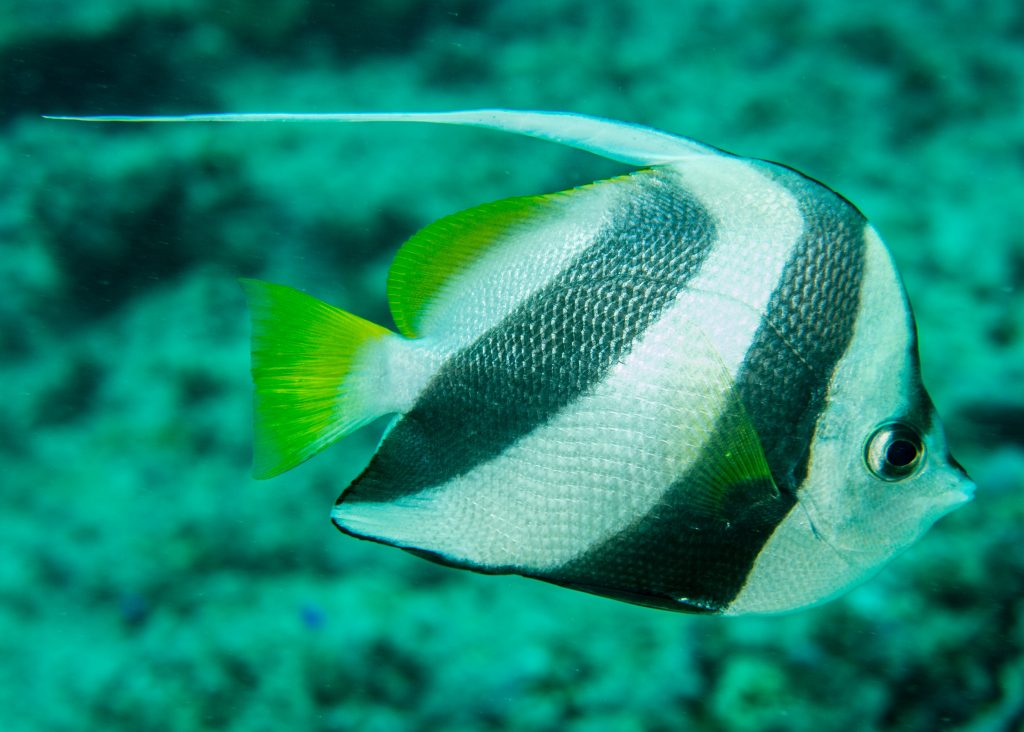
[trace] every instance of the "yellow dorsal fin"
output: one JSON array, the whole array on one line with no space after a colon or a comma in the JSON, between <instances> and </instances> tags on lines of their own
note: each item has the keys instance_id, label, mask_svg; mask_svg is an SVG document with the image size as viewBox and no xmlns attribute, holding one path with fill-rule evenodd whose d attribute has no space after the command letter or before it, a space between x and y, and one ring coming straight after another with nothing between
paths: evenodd
<instances>
[{"instance_id":1,"label":"yellow dorsal fin","mask_svg":"<svg viewBox=\"0 0 1024 732\"><path fill-rule=\"evenodd\" d=\"M557 206L556 200L560 193L510 198L480 205L445 217L423 228L409 239L398 252L389 271L387 289L391 312L400 333L409 338L419 337L423 318L433 304L443 300L446 288L491 248L510 242L519 231L551 213Z\"/></svg>"}]
</instances>

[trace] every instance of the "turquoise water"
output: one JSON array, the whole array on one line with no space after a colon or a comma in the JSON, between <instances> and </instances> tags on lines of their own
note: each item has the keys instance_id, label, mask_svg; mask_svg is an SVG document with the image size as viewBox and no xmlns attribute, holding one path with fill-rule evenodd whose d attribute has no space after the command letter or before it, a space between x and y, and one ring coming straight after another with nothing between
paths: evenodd
<instances>
[{"instance_id":1,"label":"turquoise water","mask_svg":"<svg viewBox=\"0 0 1024 732\"><path fill-rule=\"evenodd\" d=\"M1024 263L1024 12L1018 2L903 2L844 8L813 2L586 3L581 0L478 3L146 0L140 3L9 0L0 14L0 371L5 404L0 416L0 728L20 730L1010 730L1024 727ZM514 577L486 577L439 567L388 548L342 537L328 522L329 507L374 449L380 425L350 437L310 463L270 482L250 480L248 322L237 276L289 283L377 322L388 322L383 280L394 250L416 229L445 214L495 198L561 189L624 171L625 167L543 143L472 130L314 125L117 127L42 121L37 115L262 110L337 111L468 108L481 106L571 110L650 124L746 155L784 162L830 184L864 210L893 250L917 313L925 381L945 420L956 455L980 485L975 501L940 521L925 538L867 585L821 608L776 618L705 618L646 610Z\"/></svg>"}]
</instances>

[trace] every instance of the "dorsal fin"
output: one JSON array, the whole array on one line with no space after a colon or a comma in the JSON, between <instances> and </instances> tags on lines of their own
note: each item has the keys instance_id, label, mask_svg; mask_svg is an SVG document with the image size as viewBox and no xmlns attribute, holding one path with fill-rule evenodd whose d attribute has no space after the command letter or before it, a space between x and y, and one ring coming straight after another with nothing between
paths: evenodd
<instances>
[{"instance_id":1,"label":"dorsal fin","mask_svg":"<svg viewBox=\"0 0 1024 732\"><path fill-rule=\"evenodd\" d=\"M654 169L647 169L549 194L509 198L476 206L440 219L418 231L399 249L389 271L387 289L392 316L400 332L408 338L445 334L446 340L467 338L501 319L530 293L538 290L593 241L610 213L656 173Z\"/></svg>"},{"instance_id":2,"label":"dorsal fin","mask_svg":"<svg viewBox=\"0 0 1024 732\"><path fill-rule=\"evenodd\" d=\"M406 337L413 338L423 335L421 326L432 305L444 299L444 295L462 273L493 247L509 243L522 228L556 208L553 194L510 198L484 204L444 217L423 228L409 239L398 251L388 273L387 292L393 318L400 332Z\"/></svg>"},{"instance_id":3,"label":"dorsal fin","mask_svg":"<svg viewBox=\"0 0 1024 732\"><path fill-rule=\"evenodd\" d=\"M617 161L640 166L659 165L701 156L728 154L708 145L647 127L594 116L561 112L482 109L431 113L247 113L195 114L175 116L44 116L48 119L101 122L272 122L289 121L356 122L408 122L446 124L479 127L539 138L590 152Z\"/></svg>"}]
</instances>

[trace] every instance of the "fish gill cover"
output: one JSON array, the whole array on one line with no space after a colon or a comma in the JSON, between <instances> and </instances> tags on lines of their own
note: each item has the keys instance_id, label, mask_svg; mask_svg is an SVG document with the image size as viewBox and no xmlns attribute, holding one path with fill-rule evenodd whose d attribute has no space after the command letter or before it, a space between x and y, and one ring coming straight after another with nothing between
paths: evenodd
<instances>
[{"instance_id":1,"label":"fish gill cover","mask_svg":"<svg viewBox=\"0 0 1024 732\"><path fill-rule=\"evenodd\" d=\"M1012 729L1024 722L1024 555L1019 546L1024 507L1024 230L1021 104L1024 91L1024 11L1015 2L905 2L872 9L807 2L657 3L513 3L115 2L13 0L0 22L0 319L0 366L5 404L0 416L0 722L4 729L462 730L493 729ZM958 455L980 485L976 502L950 516L874 581L826 607L786 617L730 620L657 613L528 582L451 572L379 547L340 539L326 521L329 505L370 456L376 436L360 433L275 483L251 483L247 327L238 275L290 282L376 322L387 322L383 280L397 244L434 218L484 201L562 188L622 172L621 166L526 140L444 129L277 126L118 128L48 124L37 115L287 109L308 110L450 109L488 106L565 109L636 121L789 165L827 182L859 205L893 249L917 315L923 373Z\"/></svg>"}]
</instances>

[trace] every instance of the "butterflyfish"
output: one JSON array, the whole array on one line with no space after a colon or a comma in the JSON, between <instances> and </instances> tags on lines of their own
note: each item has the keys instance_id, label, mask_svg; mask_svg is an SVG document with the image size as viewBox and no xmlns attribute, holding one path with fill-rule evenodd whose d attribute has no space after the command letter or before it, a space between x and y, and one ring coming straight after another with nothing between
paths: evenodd
<instances>
[{"instance_id":1,"label":"butterflyfish","mask_svg":"<svg viewBox=\"0 0 1024 732\"><path fill-rule=\"evenodd\" d=\"M255 386L255 477L268 478L290 469L382 415L394 415L366 469L341 493L331 517L342 533L401 548L446 565L492 574L512 573L646 606L706 614L776 613L819 604L862 582L973 494L974 485L949 452L941 423L921 382L915 321L894 262L876 231L854 205L818 181L782 165L736 155L655 129L577 114L497 110L439 113L339 114L249 114L89 118L108 121L223 122L264 121L419 122L465 125L521 134L571 146L637 167L636 172L565 191L485 203L428 225L399 248L387 277L387 295L397 333L282 285L243 280L252 315L252 374Z\"/></svg>"}]
</instances>

